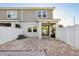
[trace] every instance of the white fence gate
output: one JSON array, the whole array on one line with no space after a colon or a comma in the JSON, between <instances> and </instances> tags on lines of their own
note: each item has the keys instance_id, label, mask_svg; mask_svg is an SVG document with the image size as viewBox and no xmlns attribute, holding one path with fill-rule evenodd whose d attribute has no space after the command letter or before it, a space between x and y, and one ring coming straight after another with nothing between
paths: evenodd
<instances>
[{"instance_id":1,"label":"white fence gate","mask_svg":"<svg viewBox=\"0 0 79 59\"><path fill-rule=\"evenodd\" d=\"M23 33L22 29L15 28L11 27L0 27L0 44L6 43L6 42L14 40L18 37L18 35Z\"/></svg>"},{"instance_id":2,"label":"white fence gate","mask_svg":"<svg viewBox=\"0 0 79 59\"><path fill-rule=\"evenodd\" d=\"M63 41L67 43L72 46L77 47L75 48L79 48L79 25L74 25L76 26L68 26L63 28L59 28L59 35L58 33L59 40Z\"/></svg>"}]
</instances>

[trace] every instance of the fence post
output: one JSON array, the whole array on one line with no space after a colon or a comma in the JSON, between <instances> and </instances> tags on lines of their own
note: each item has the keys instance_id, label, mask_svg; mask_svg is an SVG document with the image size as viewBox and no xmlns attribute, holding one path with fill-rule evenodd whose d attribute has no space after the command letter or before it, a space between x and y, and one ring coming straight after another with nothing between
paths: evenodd
<instances>
[{"instance_id":1,"label":"fence post","mask_svg":"<svg viewBox=\"0 0 79 59\"><path fill-rule=\"evenodd\" d=\"M15 27L15 23L13 21L11 24L11 27Z\"/></svg>"}]
</instances>

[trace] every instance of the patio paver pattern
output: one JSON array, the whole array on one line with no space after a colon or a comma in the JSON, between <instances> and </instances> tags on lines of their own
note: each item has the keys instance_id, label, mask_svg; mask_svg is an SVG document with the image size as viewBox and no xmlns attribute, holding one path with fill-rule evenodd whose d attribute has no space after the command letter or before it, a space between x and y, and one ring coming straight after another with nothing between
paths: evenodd
<instances>
[{"instance_id":1,"label":"patio paver pattern","mask_svg":"<svg viewBox=\"0 0 79 59\"><path fill-rule=\"evenodd\" d=\"M22 54L20 55L40 55L45 56L43 55L52 56L79 56L79 50L73 47L72 47L64 42L51 38L44 38L40 40L37 38L28 38L24 39L14 40L6 43L0 46L0 55L2 55L10 52L11 55L12 51L11 53L12 50L15 54L15 55L19 55L17 54L16 53ZM24 51L24 54L23 53ZM32 54L29 54L30 53Z\"/></svg>"}]
</instances>

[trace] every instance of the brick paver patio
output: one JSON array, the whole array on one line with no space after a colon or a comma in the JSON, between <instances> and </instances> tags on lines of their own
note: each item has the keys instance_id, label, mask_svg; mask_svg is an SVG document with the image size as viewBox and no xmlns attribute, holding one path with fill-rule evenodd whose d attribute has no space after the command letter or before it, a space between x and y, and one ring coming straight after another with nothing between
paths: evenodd
<instances>
[{"instance_id":1,"label":"brick paver patio","mask_svg":"<svg viewBox=\"0 0 79 59\"><path fill-rule=\"evenodd\" d=\"M13 55L11 54L16 55L38 55L39 56L40 55L45 56L43 55L51 56L55 56L53 55L58 56L70 56L74 55L75 56L79 56L79 50L73 47L72 47L64 42L51 38L44 38L41 40L40 40L36 38L27 38L25 39L15 40L4 44L0 46L0 55Z\"/></svg>"}]
</instances>

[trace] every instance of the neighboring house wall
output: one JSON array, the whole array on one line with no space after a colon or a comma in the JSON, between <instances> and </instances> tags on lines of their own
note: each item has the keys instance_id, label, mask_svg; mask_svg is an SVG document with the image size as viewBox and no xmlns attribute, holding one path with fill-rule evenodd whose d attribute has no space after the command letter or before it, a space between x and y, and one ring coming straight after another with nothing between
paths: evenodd
<instances>
[{"instance_id":1,"label":"neighboring house wall","mask_svg":"<svg viewBox=\"0 0 79 59\"><path fill-rule=\"evenodd\" d=\"M5 9L2 10L1 8L0 13L0 20L8 20L7 15L7 11L9 11L9 9L7 9L3 10ZM21 20L21 10L17 10L15 8L15 11L17 11L17 20ZM11 9L11 11L12 11L12 10Z\"/></svg>"}]
</instances>

